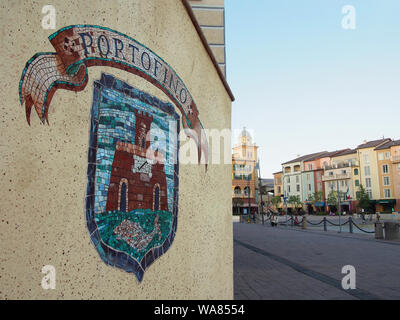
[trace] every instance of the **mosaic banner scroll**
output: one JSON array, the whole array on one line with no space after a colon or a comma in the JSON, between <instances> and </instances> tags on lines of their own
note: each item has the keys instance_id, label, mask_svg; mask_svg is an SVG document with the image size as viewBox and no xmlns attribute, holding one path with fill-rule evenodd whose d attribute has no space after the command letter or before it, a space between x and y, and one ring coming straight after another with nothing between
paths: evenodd
<instances>
[{"instance_id":1,"label":"mosaic banner scroll","mask_svg":"<svg viewBox=\"0 0 400 320\"><path fill-rule=\"evenodd\" d=\"M28 61L22 75L19 87L20 103L25 104L27 121L30 123L31 108L34 107L42 122L48 121L48 111L51 100L56 90L60 88L75 91L80 91L84 89L88 81L87 67L94 66L109 66L121 69L140 76L151 82L165 93L181 111L183 126L187 135L195 140L198 148L198 157L199 163L203 152L206 165L208 161L208 144L204 129L198 117L199 113L195 103L191 95L181 79L169 65L155 53L129 36L105 27L90 25L71 25L63 28L51 35L49 39L56 52L48 52L38 53Z\"/></svg>"}]
</instances>

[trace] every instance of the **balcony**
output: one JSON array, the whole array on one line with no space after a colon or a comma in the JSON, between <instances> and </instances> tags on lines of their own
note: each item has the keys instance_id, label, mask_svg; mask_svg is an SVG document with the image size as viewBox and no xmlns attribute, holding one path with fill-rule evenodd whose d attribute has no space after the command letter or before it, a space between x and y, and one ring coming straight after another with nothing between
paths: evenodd
<instances>
[{"instance_id":1,"label":"balcony","mask_svg":"<svg viewBox=\"0 0 400 320\"><path fill-rule=\"evenodd\" d=\"M323 168L326 170L336 169L341 168L358 167L359 165L359 164L358 160L349 162L341 163L340 163L332 165L327 165Z\"/></svg>"},{"instance_id":2,"label":"balcony","mask_svg":"<svg viewBox=\"0 0 400 320\"><path fill-rule=\"evenodd\" d=\"M400 162L400 155L396 155L398 156L393 156L392 155L391 160L393 163L397 163Z\"/></svg>"},{"instance_id":3,"label":"balcony","mask_svg":"<svg viewBox=\"0 0 400 320\"><path fill-rule=\"evenodd\" d=\"M345 173L347 174L342 174L324 175L322 177L322 181L328 181L339 180L350 179L350 173Z\"/></svg>"}]
</instances>

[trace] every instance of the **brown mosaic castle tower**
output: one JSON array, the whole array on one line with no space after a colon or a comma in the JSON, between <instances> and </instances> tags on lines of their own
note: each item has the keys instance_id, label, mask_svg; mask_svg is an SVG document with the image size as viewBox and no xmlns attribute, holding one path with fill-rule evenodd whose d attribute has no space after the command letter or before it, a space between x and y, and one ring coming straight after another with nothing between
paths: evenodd
<instances>
[{"instance_id":1,"label":"brown mosaic castle tower","mask_svg":"<svg viewBox=\"0 0 400 320\"><path fill-rule=\"evenodd\" d=\"M150 149L150 140L145 138L149 135L149 133L153 117L147 113L135 110L136 121L135 134L135 144L121 142L117 142L112 166L112 170L107 198L106 211L116 210L123 211L131 211L137 209L150 209L154 211L161 210L168 211L167 190L166 177L164 169L164 158L158 151Z\"/></svg>"}]
</instances>

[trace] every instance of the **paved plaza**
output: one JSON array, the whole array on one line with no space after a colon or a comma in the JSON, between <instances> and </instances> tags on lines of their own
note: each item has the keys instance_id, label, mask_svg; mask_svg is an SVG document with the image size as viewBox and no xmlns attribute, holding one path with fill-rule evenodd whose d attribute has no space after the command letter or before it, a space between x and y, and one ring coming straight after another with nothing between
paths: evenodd
<instances>
[{"instance_id":1,"label":"paved plaza","mask_svg":"<svg viewBox=\"0 0 400 320\"><path fill-rule=\"evenodd\" d=\"M366 234L331 231L325 232L321 230L303 230L284 226L272 227L268 224L263 225L233 222L234 236L234 289L235 299L264 299L268 300L285 299L323 299L400 299L400 242L379 240L375 240L373 234ZM343 290L341 284L342 278L346 275L341 273L344 265L351 265L355 267L356 273L356 289Z\"/></svg>"}]
</instances>

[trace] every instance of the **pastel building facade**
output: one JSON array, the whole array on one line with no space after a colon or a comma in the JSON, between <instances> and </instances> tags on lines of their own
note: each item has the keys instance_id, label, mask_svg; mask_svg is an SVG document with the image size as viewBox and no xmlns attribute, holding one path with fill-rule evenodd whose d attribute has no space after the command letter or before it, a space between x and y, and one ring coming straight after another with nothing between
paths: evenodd
<instances>
[{"instance_id":1,"label":"pastel building facade","mask_svg":"<svg viewBox=\"0 0 400 320\"><path fill-rule=\"evenodd\" d=\"M381 212L400 211L400 140L393 141L390 137L376 140L365 141L354 149L344 149L331 152L325 151L298 157L282 164L282 171L273 175L282 179L274 179L276 194L279 186L283 192L281 196L287 199L291 196L298 196L303 204L303 209L307 211L315 210L315 201L311 201L315 192L322 192L322 200L318 202L318 206L323 206L328 210L336 211L338 204L329 206L327 202L330 193L333 192L336 197L340 196L340 211L356 212L358 203L357 198L360 191L360 185L364 187L370 199L371 209Z\"/></svg>"},{"instance_id":2,"label":"pastel building facade","mask_svg":"<svg viewBox=\"0 0 400 320\"><path fill-rule=\"evenodd\" d=\"M279 196L283 195L283 183L282 181L283 175L282 171L277 172L273 173L274 179L274 196Z\"/></svg>"},{"instance_id":3,"label":"pastel building facade","mask_svg":"<svg viewBox=\"0 0 400 320\"><path fill-rule=\"evenodd\" d=\"M309 158L304 163L304 171L303 175L305 179L303 179L304 184L304 188L303 190L305 202L309 204L309 201L313 195L317 192L322 192L322 200L326 199L325 185L323 179L324 172L324 168L330 165L331 161L331 157L344 151L343 149L338 151L330 152L323 152ZM322 206L322 202L318 204Z\"/></svg>"},{"instance_id":4,"label":"pastel building facade","mask_svg":"<svg viewBox=\"0 0 400 320\"><path fill-rule=\"evenodd\" d=\"M325 185L326 195L328 196L330 192L335 192L336 195L340 194L341 211L351 212L356 208L357 200L356 193L359 189L359 164L357 158L357 151L355 150L348 149L332 156L330 165L325 167L323 179Z\"/></svg>"},{"instance_id":5,"label":"pastel building facade","mask_svg":"<svg viewBox=\"0 0 400 320\"><path fill-rule=\"evenodd\" d=\"M323 151L324 152L315 153L299 157L290 161L286 162L282 164L282 173L283 189L283 193L284 197L288 199L292 196L299 196L301 202L304 202L306 199L306 192L302 190L307 183L307 176L303 174L304 170L304 162L313 159L327 152Z\"/></svg>"},{"instance_id":6,"label":"pastel building facade","mask_svg":"<svg viewBox=\"0 0 400 320\"><path fill-rule=\"evenodd\" d=\"M244 127L238 138L238 143L233 147L232 164L232 199L240 199L239 204L234 206L240 206L240 213L247 213L250 207L251 212L256 212L258 207L257 200L256 188L258 176L256 171L258 155L258 146L252 142L252 138L249 132ZM237 208L232 208L236 211Z\"/></svg>"},{"instance_id":7,"label":"pastel building facade","mask_svg":"<svg viewBox=\"0 0 400 320\"><path fill-rule=\"evenodd\" d=\"M399 206L399 198L400 181L399 177L400 173L400 159L397 158L400 151L400 140L395 141L390 141L375 148L377 158L378 170L378 175L380 187L380 198L377 202L377 209L380 211L390 211L391 209L398 210Z\"/></svg>"},{"instance_id":8,"label":"pastel building facade","mask_svg":"<svg viewBox=\"0 0 400 320\"><path fill-rule=\"evenodd\" d=\"M362 144L357 147L357 153L360 165L360 184L362 184L369 196L370 200L375 200L380 199L380 188L378 172L378 166L376 152L375 148L384 144L390 141L392 139L380 139L378 140L370 141L366 141Z\"/></svg>"},{"instance_id":9,"label":"pastel building facade","mask_svg":"<svg viewBox=\"0 0 400 320\"><path fill-rule=\"evenodd\" d=\"M396 140L391 147L391 155L392 167L393 183L394 197L396 200L395 210L400 212L400 140Z\"/></svg>"}]
</instances>

